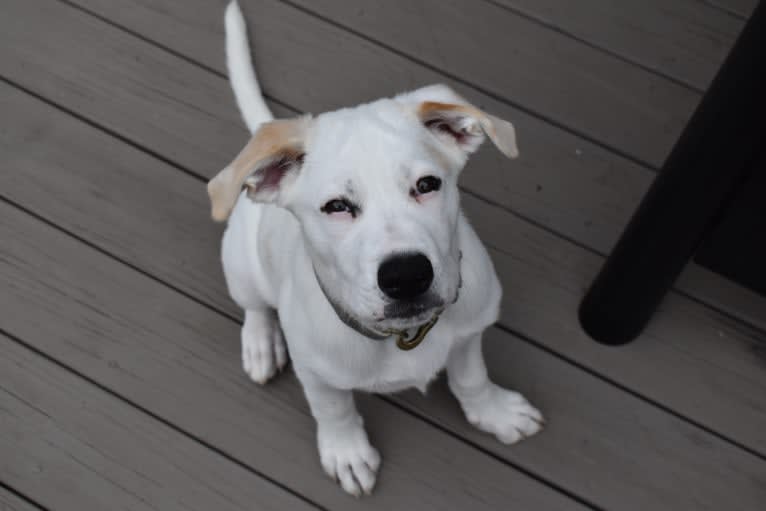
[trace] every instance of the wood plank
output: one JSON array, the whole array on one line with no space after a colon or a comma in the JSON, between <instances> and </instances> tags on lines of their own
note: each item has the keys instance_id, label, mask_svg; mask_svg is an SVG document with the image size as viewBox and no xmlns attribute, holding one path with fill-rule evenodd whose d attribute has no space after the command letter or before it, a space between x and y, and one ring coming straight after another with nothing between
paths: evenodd
<instances>
[{"instance_id":1,"label":"wood plank","mask_svg":"<svg viewBox=\"0 0 766 511\"><path fill-rule=\"evenodd\" d=\"M703 492L705 502L725 504L734 485L746 504L760 494L740 475L742 470L759 474L765 463L690 425L506 333L492 329L486 341L490 368L500 383L519 388L544 409L551 425L539 439L509 449L490 437L471 433L459 419L460 413L441 387L436 388L435 401L405 399L411 409L478 443L499 456L599 506L624 509L678 509L690 504L688 499ZM140 249L131 253L129 261L172 285L192 292L186 280L192 277L211 283L202 273L218 273L216 237L221 233L205 220L204 196L191 193L202 184L135 150L111 142L109 137L21 94L10 92L6 110L14 120L19 134L2 147L19 183L0 182L0 189L12 191L13 199L121 257L121 247L134 237L132 224L141 225ZM486 230L491 224L486 219L503 213L469 197L464 197L469 214ZM525 273L551 271L548 267L529 269L529 263L510 263L504 252L492 251L501 273L514 264L514 279L523 281ZM608 360L619 372L632 364L647 364L647 360L600 348L596 356L619 355ZM184 242L175 248L160 241L186 225L194 225L196 242ZM33 152L22 142L28 133L37 133L42 123L49 127L48 135L28 143L47 148L45 156L25 157ZM229 363L236 359L236 331L228 330L208 335L231 344ZM96 206L90 196L114 205L113 219L89 214ZM702 470L710 459L722 460L711 484L699 484L709 478ZM48 185L57 193L22 193L17 190L40 190L45 176L60 176ZM551 315L543 309L550 295L542 292L535 314L546 319ZM511 297L503 309L517 314L516 292L507 292ZM223 295L223 280L214 281L216 292L209 291L197 297ZM132 189L131 181L142 183L141 190L155 190L144 202L141 191ZM520 258L538 260L537 249L531 255L520 252ZM751 396L760 389L742 389L742 396ZM71 205L57 197L78 196ZM224 310L236 315L236 308L228 304ZM735 400L732 409L736 414L741 403ZM102 176L99 186L88 185ZM134 210L145 212L137 217L129 212ZM670 363L685 364L677 358ZM738 467L732 474L727 467Z\"/></svg>"},{"instance_id":2,"label":"wood plank","mask_svg":"<svg viewBox=\"0 0 766 511\"><path fill-rule=\"evenodd\" d=\"M675 284L675 288L703 301L708 304L732 316L734 320L739 319L757 327L762 331L766 329L766 298L695 263L690 262Z\"/></svg>"},{"instance_id":3,"label":"wood plank","mask_svg":"<svg viewBox=\"0 0 766 511\"><path fill-rule=\"evenodd\" d=\"M211 176L235 153L245 136L227 84L204 73L194 66L156 51L147 44L55 3L16 1L5 7L15 13L8 20L25 19L25 24L11 24L0 34L7 39L0 52L7 64L4 73L35 92L66 103L68 107L202 175ZM655 174L480 94L466 89L465 93L498 114L514 120L522 134L523 158L510 164L490 148L481 151L461 180L464 188L603 254L612 246ZM267 2L260 4L266 12L255 20L256 57L267 69L260 74L276 84L279 98L310 112L318 103L324 109L346 104L339 91L361 100L412 86L412 75L423 84L441 80L440 76L288 8ZM124 0L103 4L104 14L113 16L148 37L154 37L192 59L203 55L205 66L223 70L221 14L212 1L185 9L174 3L159 8ZM692 265L680 288L699 299L766 328L766 301L719 278L720 286ZM338 67L333 73L321 72L321 66ZM273 40L284 37L286 42L274 48ZM219 158L213 157L211 147L219 148ZM739 310L755 310L756 314L740 314ZM45 25L50 19L57 21L52 28ZM136 114L143 111L156 112L151 116ZM360 80L358 74L373 80Z\"/></svg>"},{"instance_id":4,"label":"wood plank","mask_svg":"<svg viewBox=\"0 0 766 511\"><path fill-rule=\"evenodd\" d=\"M574 3L563 0L490 0L595 46L685 83L698 90L706 90L744 25L742 20L722 13L719 9L696 0L676 0L672 2L661 0L646 0L638 2L615 2L608 0L584 0Z\"/></svg>"},{"instance_id":5,"label":"wood plank","mask_svg":"<svg viewBox=\"0 0 766 511\"><path fill-rule=\"evenodd\" d=\"M0 487L0 511L40 511L40 508L33 505L17 496L1 486Z\"/></svg>"},{"instance_id":6,"label":"wood plank","mask_svg":"<svg viewBox=\"0 0 766 511\"><path fill-rule=\"evenodd\" d=\"M317 508L203 446L6 337L0 333L0 422L0 477L49 509L94 509L178 510L201 509L232 510L256 509L271 510L289 509L306 510Z\"/></svg>"},{"instance_id":7,"label":"wood plank","mask_svg":"<svg viewBox=\"0 0 766 511\"><path fill-rule=\"evenodd\" d=\"M728 12L739 16L743 18L748 18L758 4L759 0L703 0L705 3L716 6Z\"/></svg>"},{"instance_id":8,"label":"wood plank","mask_svg":"<svg viewBox=\"0 0 766 511\"><path fill-rule=\"evenodd\" d=\"M290 0L302 8L359 32L396 50L458 78L508 102L656 167L660 167L701 98L699 93L533 22L515 13L487 2L467 2L460 0L391 0L384 2L373 0ZM251 20L259 16L260 9L246 1L245 8Z\"/></svg>"},{"instance_id":9,"label":"wood plank","mask_svg":"<svg viewBox=\"0 0 766 511\"><path fill-rule=\"evenodd\" d=\"M750 398L763 392L764 376L756 349L763 338L763 333L740 325L730 319L674 295L647 336L652 341L641 341L636 348L617 351L596 346L579 331L574 314L579 298L602 262L598 257L474 199L463 200L471 216L480 220L476 223L487 243L500 248L498 267L502 277L508 283L502 324L543 342L565 355L660 403L679 410L696 421L763 452L766 441L758 430L766 421L763 409ZM177 223L195 226L188 238L207 242L205 246L218 247L217 235L200 233L196 228L207 223L204 193L191 188L182 195L198 200L193 216L178 216ZM195 293L198 287L195 279L219 266L211 252L207 260L178 280L182 289ZM182 251L157 254L157 261L167 260L171 253L175 253L169 264L155 265L162 268L160 275L179 275L190 263L179 266L178 261L185 261L195 249L187 248ZM210 278L213 287L203 293L216 293L219 308L231 307L222 286L222 279ZM151 211L151 201L141 208L119 195L110 195L109 203L125 205L128 216L136 209ZM187 247L171 223L171 232L152 233L157 237L149 246L163 246L163 237L176 240L180 247ZM16 185L21 202L35 201L34 187ZM66 228L81 229L79 225L91 225L90 215L78 213L79 220ZM146 232L146 225L159 225L168 220L148 220L140 227ZM68 214L48 217L67 219L78 207L67 206ZM125 53L131 40L116 38ZM108 225L96 231L122 235ZM192 74L185 81L190 88L198 81ZM56 20L66 19L66 11L56 12ZM121 239L122 246L130 246L133 239ZM80 35L87 33L86 28L76 26ZM711 370L719 381L710 383ZM8 144L14 148L21 143L17 140ZM666 378L671 374L676 378L672 384ZM98 182L98 178L87 177L81 179ZM39 175L38 180L45 182L49 177ZM108 192L119 192L121 188L109 188ZM221 155L221 161L225 162L229 155ZM101 38L109 41L108 31ZM637 364L635 353L642 353ZM78 49L87 55L87 47ZM153 132L143 129L144 136ZM701 351L697 344L707 346ZM87 113L97 113L95 107ZM199 218L191 224L189 218ZM131 175L129 168L123 174Z\"/></svg>"},{"instance_id":10,"label":"wood plank","mask_svg":"<svg viewBox=\"0 0 766 511\"><path fill-rule=\"evenodd\" d=\"M321 470L316 452L315 429L296 378L288 373L267 387L259 387L247 379L240 366L238 324L3 202L0 202L0 239L13 241L0 246L0 283L5 291L0 297L0 308L5 311L2 329L119 395L254 469L273 478L326 509L405 509L461 510L475 507L478 494L489 507L563 510L586 509L564 495L380 399L362 395L359 401L372 440L383 452L384 462L374 497L358 501L347 496Z\"/></svg>"}]
</instances>

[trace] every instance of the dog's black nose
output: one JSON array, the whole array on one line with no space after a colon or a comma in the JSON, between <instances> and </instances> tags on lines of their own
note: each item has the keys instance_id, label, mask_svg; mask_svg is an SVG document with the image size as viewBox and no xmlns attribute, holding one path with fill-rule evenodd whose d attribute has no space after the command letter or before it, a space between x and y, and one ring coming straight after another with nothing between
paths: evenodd
<instances>
[{"instance_id":1,"label":"dog's black nose","mask_svg":"<svg viewBox=\"0 0 766 511\"><path fill-rule=\"evenodd\" d=\"M388 297L398 300L415 298L428 290L433 279L433 268L428 258L421 253L406 253L392 256L383 261L378 270L378 286Z\"/></svg>"}]
</instances>

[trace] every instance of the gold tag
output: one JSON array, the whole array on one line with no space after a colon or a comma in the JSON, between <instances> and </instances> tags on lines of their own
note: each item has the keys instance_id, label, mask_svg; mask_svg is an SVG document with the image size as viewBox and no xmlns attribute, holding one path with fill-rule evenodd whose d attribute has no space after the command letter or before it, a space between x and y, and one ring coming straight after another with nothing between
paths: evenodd
<instances>
[{"instance_id":1,"label":"gold tag","mask_svg":"<svg viewBox=\"0 0 766 511\"><path fill-rule=\"evenodd\" d=\"M440 316L436 315L428 322L420 327L411 339L406 339L406 333L398 332L398 335L396 343L398 348L405 351L411 350L419 345L438 320Z\"/></svg>"}]
</instances>

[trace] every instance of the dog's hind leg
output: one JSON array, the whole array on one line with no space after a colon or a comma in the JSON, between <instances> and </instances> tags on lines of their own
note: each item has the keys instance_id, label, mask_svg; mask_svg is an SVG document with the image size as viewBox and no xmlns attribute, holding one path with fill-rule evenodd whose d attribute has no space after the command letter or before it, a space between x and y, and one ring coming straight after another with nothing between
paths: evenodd
<instances>
[{"instance_id":1,"label":"dog's hind leg","mask_svg":"<svg viewBox=\"0 0 766 511\"><path fill-rule=\"evenodd\" d=\"M288 360L288 353L276 311L267 307L245 311L245 320L241 331L242 343L242 357L244 370L254 381L260 384L264 384L286 365Z\"/></svg>"},{"instance_id":2,"label":"dog's hind leg","mask_svg":"<svg viewBox=\"0 0 766 511\"><path fill-rule=\"evenodd\" d=\"M287 349L276 311L264 295L264 289L258 285L262 280L262 269L250 236L255 230L253 224L257 224L257 217L251 222L242 207L253 207L246 204L239 204L229 219L229 223L222 240L221 256L226 283L231 297L244 311L244 323L241 330L242 356L244 370L253 380L261 384L265 383L287 364Z\"/></svg>"}]
</instances>

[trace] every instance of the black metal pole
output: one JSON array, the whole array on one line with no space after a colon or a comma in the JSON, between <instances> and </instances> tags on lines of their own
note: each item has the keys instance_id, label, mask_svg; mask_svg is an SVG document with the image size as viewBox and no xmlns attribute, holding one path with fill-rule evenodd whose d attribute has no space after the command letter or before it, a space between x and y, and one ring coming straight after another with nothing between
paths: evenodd
<instances>
[{"instance_id":1,"label":"black metal pole","mask_svg":"<svg viewBox=\"0 0 766 511\"><path fill-rule=\"evenodd\" d=\"M581 304L579 314L581 325L589 335L599 342L613 345L627 343L641 333L659 304L688 261L722 207L746 176L758 150L766 143L766 7L761 3L755 10L729 55L667 160Z\"/></svg>"}]
</instances>

